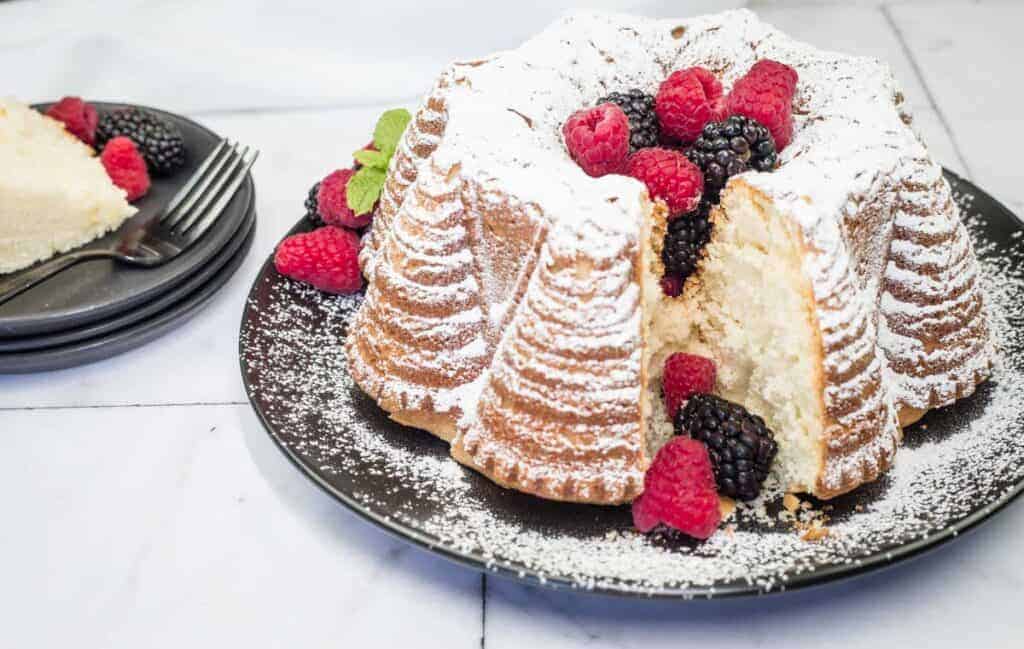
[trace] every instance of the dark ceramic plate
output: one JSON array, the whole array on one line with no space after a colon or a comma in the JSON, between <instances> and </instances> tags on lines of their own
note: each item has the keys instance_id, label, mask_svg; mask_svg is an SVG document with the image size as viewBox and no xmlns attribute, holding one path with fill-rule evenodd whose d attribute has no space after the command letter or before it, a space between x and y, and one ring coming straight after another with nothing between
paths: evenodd
<instances>
[{"instance_id":1,"label":"dark ceramic plate","mask_svg":"<svg viewBox=\"0 0 1024 649\"><path fill-rule=\"evenodd\" d=\"M83 263L50 279L0 306L0 338L26 337L78 328L125 312L154 299L181 284L206 264L232 237L245 217L255 195L251 175L239 189L220 218L196 244L173 261L157 268L142 269L104 260ZM221 138L210 130L184 117L142 106L177 125L183 135L188 156L186 166L171 176L164 178L154 178L150 192L135 204L139 212L122 227L134 227L153 218L180 188ZM101 114L127 106L115 103L93 102ZM118 236L117 231L89 245L99 245ZM40 104L35 107L44 111L50 104Z\"/></svg>"},{"instance_id":2,"label":"dark ceramic plate","mask_svg":"<svg viewBox=\"0 0 1024 649\"><path fill-rule=\"evenodd\" d=\"M200 312L229 280L245 259L255 237L256 223L255 213L250 211L235 239L203 267L199 274L206 276L206 282L195 282L197 286L176 301L150 316L117 329L110 329L97 335L66 344L22 352L0 353L0 374L28 373L64 369L98 361L135 349L179 327ZM97 329L104 328L105 320ZM190 277L188 284L194 284Z\"/></svg>"},{"instance_id":3,"label":"dark ceramic plate","mask_svg":"<svg viewBox=\"0 0 1024 649\"><path fill-rule=\"evenodd\" d=\"M777 492L738 514L707 542L698 543L672 532L643 537L631 529L630 509L556 503L505 490L449 459L446 444L425 433L393 423L348 377L343 347L349 320L361 301L361 296L331 297L278 276L269 260L255 281L240 329L241 372L252 404L268 433L297 468L340 502L379 527L462 564L536 584L614 594L678 598L753 595L803 587L886 567L950 540L979 524L1019 495L1024 485L1024 334L1017 334L1024 311L1024 255L1018 247L1022 223L1002 205L969 182L949 173L982 264L997 338L1003 347L1004 367L971 397L930 414L908 431L895 467L879 481L826 503L813 501L795 516L785 511ZM815 541L804 538L817 519L827 535Z\"/></svg>"},{"instance_id":4,"label":"dark ceramic plate","mask_svg":"<svg viewBox=\"0 0 1024 649\"><path fill-rule=\"evenodd\" d=\"M221 250L206 264L182 283L152 300L124 313L77 328L59 331L51 334L13 338L0 338L0 358L9 353L27 352L61 346L101 336L127 327L161 312L185 298L204 284L232 259L246 239L246 234L255 223L256 215L251 205L247 216L240 224L235 234Z\"/></svg>"}]
</instances>

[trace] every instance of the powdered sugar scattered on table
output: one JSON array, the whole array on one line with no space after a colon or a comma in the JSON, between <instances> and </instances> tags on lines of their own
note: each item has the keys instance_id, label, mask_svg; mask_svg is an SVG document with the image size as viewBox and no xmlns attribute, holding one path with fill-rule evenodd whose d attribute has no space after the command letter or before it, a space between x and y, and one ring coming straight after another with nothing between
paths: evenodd
<instances>
[{"instance_id":1,"label":"powdered sugar scattered on table","mask_svg":"<svg viewBox=\"0 0 1024 649\"><path fill-rule=\"evenodd\" d=\"M883 480L842 498L791 513L781 507L781 494L768 488L763 499L743 508L708 543L696 544L673 534L645 536L630 529L628 510L549 503L505 492L448 457L445 443L390 422L347 376L343 342L348 322L362 298L327 296L265 270L252 291L241 347L252 398L280 443L335 489L388 525L402 528L421 542L514 574L582 588L705 596L740 590L774 591L805 576L854 569L872 561L893 559L922 543L952 534L953 524L984 515L1016 494L1024 475L1024 253L1015 242L991 240L982 219L972 213L970 196L957 196L982 264L994 329L1004 357L993 379L969 399L930 416L909 431L894 468ZM800 531L827 517L827 535L815 542L803 540ZM542 524L523 511L543 509Z\"/></svg>"}]
</instances>

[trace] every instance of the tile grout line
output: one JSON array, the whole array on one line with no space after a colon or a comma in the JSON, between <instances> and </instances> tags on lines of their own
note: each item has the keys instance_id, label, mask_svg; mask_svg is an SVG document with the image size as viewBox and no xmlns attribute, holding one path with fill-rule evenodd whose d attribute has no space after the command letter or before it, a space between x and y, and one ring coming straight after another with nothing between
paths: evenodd
<instances>
[{"instance_id":1,"label":"tile grout line","mask_svg":"<svg viewBox=\"0 0 1024 649\"><path fill-rule=\"evenodd\" d=\"M248 405L249 401L214 401L212 402L181 402L159 403L111 404L83 405L43 406L26 406L18 407L12 406L0 407L0 412L35 411L77 410L98 409L122 409L131 408L142 409L168 407L207 407Z\"/></svg>"},{"instance_id":2,"label":"tile grout line","mask_svg":"<svg viewBox=\"0 0 1024 649\"><path fill-rule=\"evenodd\" d=\"M972 180L974 175L945 114L940 108L908 43L902 31L896 22L887 4L882 4L879 8L885 20L897 39L924 91L929 105L935 112L941 125L950 139L954 151L965 172L967 179Z\"/></svg>"},{"instance_id":3,"label":"tile grout line","mask_svg":"<svg viewBox=\"0 0 1024 649\"><path fill-rule=\"evenodd\" d=\"M488 587L487 573L481 573L481 626L480 649L486 649L486 617L487 609Z\"/></svg>"}]
</instances>

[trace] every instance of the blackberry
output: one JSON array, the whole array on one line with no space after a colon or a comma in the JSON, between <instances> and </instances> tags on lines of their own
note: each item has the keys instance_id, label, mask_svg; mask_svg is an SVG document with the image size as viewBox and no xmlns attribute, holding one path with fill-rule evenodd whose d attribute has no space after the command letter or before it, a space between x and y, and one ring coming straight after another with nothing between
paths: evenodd
<instances>
[{"instance_id":1,"label":"blackberry","mask_svg":"<svg viewBox=\"0 0 1024 649\"><path fill-rule=\"evenodd\" d=\"M638 89L634 88L624 92L614 92L598 100L598 104L610 102L619 106L627 116L630 128L630 153L642 148L657 146L660 138L660 127L655 112L655 100L654 95L644 93Z\"/></svg>"},{"instance_id":2,"label":"blackberry","mask_svg":"<svg viewBox=\"0 0 1024 649\"><path fill-rule=\"evenodd\" d=\"M730 177L751 169L759 171L770 171L774 169L778 161L775 145L769 130L757 121L743 116L735 115L723 121L708 123L687 154L691 161L703 170L706 190L714 201Z\"/></svg>"},{"instance_id":3,"label":"blackberry","mask_svg":"<svg viewBox=\"0 0 1024 649\"><path fill-rule=\"evenodd\" d=\"M662 256L666 276L678 277L681 284L695 271L704 249L710 238L712 227L709 218L711 204L703 199L697 209L669 221L663 243Z\"/></svg>"},{"instance_id":4,"label":"blackberry","mask_svg":"<svg viewBox=\"0 0 1024 649\"><path fill-rule=\"evenodd\" d=\"M119 136L125 136L133 141L146 161L149 171L155 175L169 175L184 166L186 154L182 134L173 124L155 115L137 108L125 108L103 115L98 122L96 133L97 148L102 149L109 140Z\"/></svg>"},{"instance_id":5,"label":"blackberry","mask_svg":"<svg viewBox=\"0 0 1024 649\"><path fill-rule=\"evenodd\" d=\"M317 182L310 190L304 204L305 210L305 216L307 220L315 226L319 226L324 225L323 220L318 211L318 195L321 183Z\"/></svg>"},{"instance_id":6,"label":"blackberry","mask_svg":"<svg viewBox=\"0 0 1024 649\"><path fill-rule=\"evenodd\" d=\"M690 436L704 443L708 450L720 494L742 500L752 500L758 496L763 482L767 476L778 449L773 433L767 427L762 418L747 411L743 406L709 394L699 394L690 398L686 405L678 411L674 421L676 434Z\"/></svg>"}]
</instances>

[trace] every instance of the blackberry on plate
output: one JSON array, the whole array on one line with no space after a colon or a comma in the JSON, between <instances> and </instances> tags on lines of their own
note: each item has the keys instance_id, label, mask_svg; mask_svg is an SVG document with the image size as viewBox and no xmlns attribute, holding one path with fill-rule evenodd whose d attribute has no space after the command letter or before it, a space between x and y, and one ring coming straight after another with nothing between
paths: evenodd
<instances>
[{"instance_id":1,"label":"blackberry on plate","mask_svg":"<svg viewBox=\"0 0 1024 649\"><path fill-rule=\"evenodd\" d=\"M149 112L136 108L125 108L103 115L99 120L96 132L97 147L101 150L109 140L119 136L126 136L134 142L146 161L149 171L155 175L169 175L184 166L186 154L182 134L173 124Z\"/></svg>"},{"instance_id":2,"label":"blackberry on plate","mask_svg":"<svg viewBox=\"0 0 1024 649\"><path fill-rule=\"evenodd\" d=\"M305 211L305 218L315 226L319 226L324 225L323 220L318 211L318 205L319 191L321 183L317 182L314 186L312 186L304 203Z\"/></svg>"},{"instance_id":3,"label":"blackberry on plate","mask_svg":"<svg viewBox=\"0 0 1024 649\"><path fill-rule=\"evenodd\" d=\"M711 203L702 200L697 208L668 222L662 249L662 259L665 269L665 275L678 277L681 283L695 271L704 249L710 238L712 226L709 219Z\"/></svg>"},{"instance_id":4,"label":"blackberry on plate","mask_svg":"<svg viewBox=\"0 0 1024 649\"><path fill-rule=\"evenodd\" d=\"M747 411L743 406L710 394L700 394L692 396L685 406L678 411L674 421L676 434L688 435L706 444L710 456L718 488L719 494L743 500L752 500L758 496L763 482L767 476L778 449L773 433L767 427L762 418Z\"/></svg>"},{"instance_id":5,"label":"blackberry on plate","mask_svg":"<svg viewBox=\"0 0 1024 649\"><path fill-rule=\"evenodd\" d=\"M660 126L654 109L655 101L654 95L644 93L638 89L634 88L624 92L614 92L598 100L597 104L610 102L619 106L627 116L630 128L630 153L642 148L657 146L660 138Z\"/></svg>"},{"instance_id":6,"label":"blackberry on plate","mask_svg":"<svg viewBox=\"0 0 1024 649\"><path fill-rule=\"evenodd\" d=\"M705 189L715 199L730 177L751 169L758 171L772 171L777 164L778 158L774 141L768 129L754 119L734 114L725 120L706 124L701 134L687 153L688 158L704 171Z\"/></svg>"}]
</instances>

